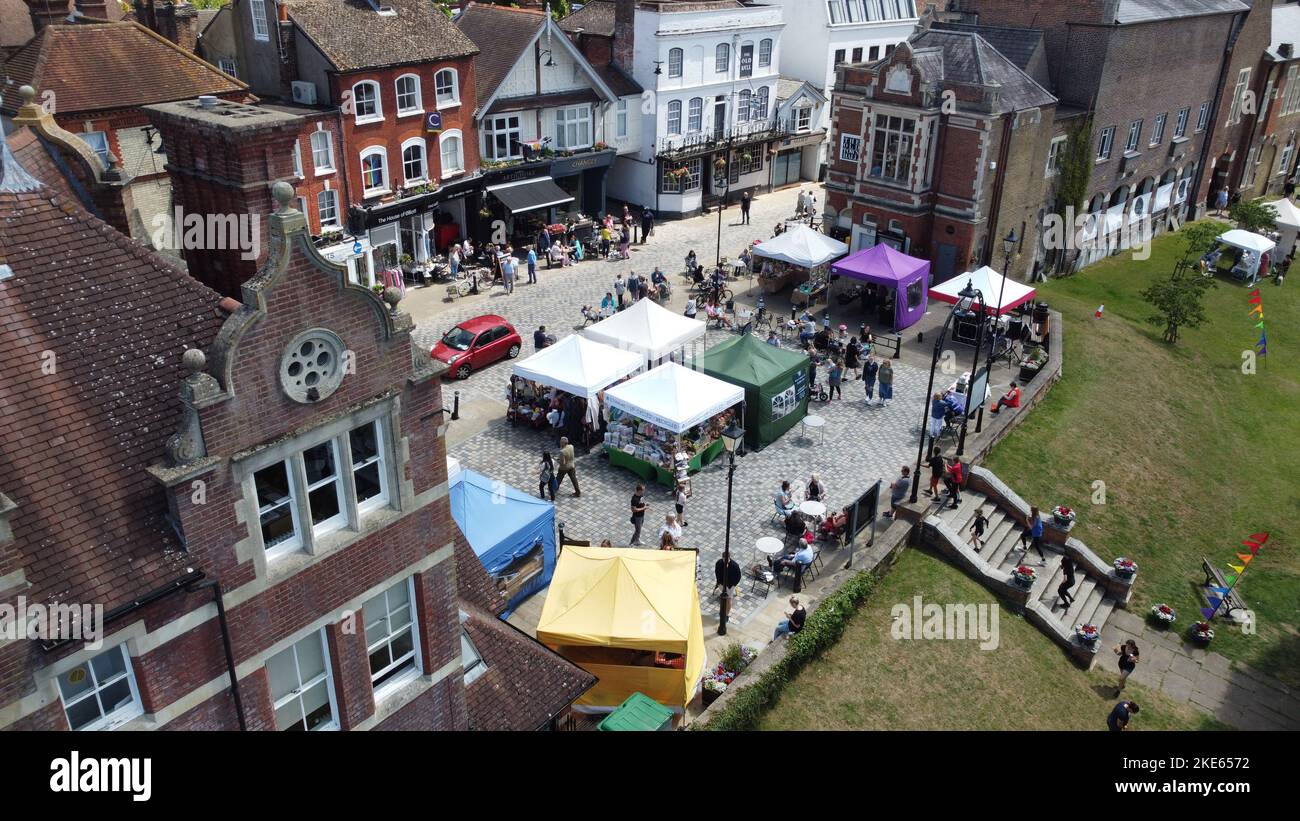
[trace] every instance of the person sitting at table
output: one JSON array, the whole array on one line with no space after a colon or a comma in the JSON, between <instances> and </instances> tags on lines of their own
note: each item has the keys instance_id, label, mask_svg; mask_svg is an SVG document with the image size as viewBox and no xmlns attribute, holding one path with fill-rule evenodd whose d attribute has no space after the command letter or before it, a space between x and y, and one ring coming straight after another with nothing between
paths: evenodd
<instances>
[{"instance_id":1,"label":"person sitting at table","mask_svg":"<svg viewBox=\"0 0 1300 821\"><path fill-rule=\"evenodd\" d=\"M651 275L651 281L657 291L656 298L667 300L671 295L671 290L666 277L657 265Z\"/></svg>"},{"instance_id":2,"label":"person sitting at table","mask_svg":"<svg viewBox=\"0 0 1300 821\"><path fill-rule=\"evenodd\" d=\"M801 539L802 546L792 555L779 558L773 564L774 570L779 575L782 570L787 567L795 570L796 574L800 574L814 561L816 554L812 546L812 539L807 535Z\"/></svg>"},{"instance_id":3,"label":"person sitting at table","mask_svg":"<svg viewBox=\"0 0 1300 821\"><path fill-rule=\"evenodd\" d=\"M720 327L731 329L732 325L727 318L722 310L715 300L711 300L706 306L706 313L710 321L716 321Z\"/></svg>"},{"instance_id":4,"label":"person sitting at table","mask_svg":"<svg viewBox=\"0 0 1300 821\"><path fill-rule=\"evenodd\" d=\"M711 276L712 287L716 290L721 290L725 284L726 274L721 264L715 266Z\"/></svg>"},{"instance_id":5,"label":"person sitting at table","mask_svg":"<svg viewBox=\"0 0 1300 821\"><path fill-rule=\"evenodd\" d=\"M818 527L818 538L825 540L835 539L847 530L850 511L850 507L845 507L842 511L825 518Z\"/></svg>"},{"instance_id":6,"label":"person sitting at table","mask_svg":"<svg viewBox=\"0 0 1300 821\"><path fill-rule=\"evenodd\" d=\"M740 262L746 270L750 269L752 257L750 246L746 246L739 256Z\"/></svg>"},{"instance_id":7,"label":"person sitting at table","mask_svg":"<svg viewBox=\"0 0 1300 821\"><path fill-rule=\"evenodd\" d=\"M684 315L689 318L695 319L698 310L697 306L696 297L692 295L693 296L688 296L684 311Z\"/></svg>"},{"instance_id":8,"label":"person sitting at table","mask_svg":"<svg viewBox=\"0 0 1300 821\"><path fill-rule=\"evenodd\" d=\"M774 641L785 635L799 632L803 627L807 617L807 613L797 596L792 596L789 601L793 610L785 614L787 618L779 622L775 629L773 640Z\"/></svg>"},{"instance_id":9,"label":"person sitting at table","mask_svg":"<svg viewBox=\"0 0 1300 821\"><path fill-rule=\"evenodd\" d=\"M810 343L817 332L814 320L809 312L805 312L801 318L802 326L799 335L800 344L806 346Z\"/></svg>"},{"instance_id":10,"label":"person sitting at table","mask_svg":"<svg viewBox=\"0 0 1300 821\"><path fill-rule=\"evenodd\" d=\"M813 344L815 349L821 352L825 352L829 350L831 338L831 333L829 328L823 327L821 330L817 331L813 337Z\"/></svg>"},{"instance_id":11,"label":"person sitting at table","mask_svg":"<svg viewBox=\"0 0 1300 821\"><path fill-rule=\"evenodd\" d=\"M1014 408L1020 408L1020 390L1016 382L1012 381L1008 390L995 404L990 413L997 414L1003 406Z\"/></svg>"},{"instance_id":12,"label":"person sitting at table","mask_svg":"<svg viewBox=\"0 0 1300 821\"><path fill-rule=\"evenodd\" d=\"M778 512L787 519L797 510L794 501L789 481L783 481L780 489L774 496L774 501ZM802 533L802 529L798 532Z\"/></svg>"},{"instance_id":13,"label":"person sitting at table","mask_svg":"<svg viewBox=\"0 0 1300 821\"><path fill-rule=\"evenodd\" d=\"M825 487L816 473L812 473L805 491L805 498L807 501L824 502L826 495Z\"/></svg>"},{"instance_id":14,"label":"person sitting at table","mask_svg":"<svg viewBox=\"0 0 1300 821\"><path fill-rule=\"evenodd\" d=\"M613 315L616 311L616 302L611 292L607 292L601 303L600 309L602 317L607 318Z\"/></svg>"},{"instance_id":15,"label":"person sitting at table","mask_svg":"<svg viewBox=\"0 0 1300 821\"><path fill-rule=\"evenodd\" d=\"M696 253L692 248L685 257L685 265L688 272L694 273L698 262Z\"/></svg>"}]
</instances>

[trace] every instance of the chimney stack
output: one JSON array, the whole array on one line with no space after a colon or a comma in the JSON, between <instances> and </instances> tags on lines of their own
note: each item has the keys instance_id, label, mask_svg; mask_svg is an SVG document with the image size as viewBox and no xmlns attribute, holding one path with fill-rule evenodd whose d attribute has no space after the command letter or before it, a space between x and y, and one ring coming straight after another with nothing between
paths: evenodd
<instances>
[{"instance_id":1,"label":"chimney stack","mask_svg":"<svg viewBox=\"0 0 1300 821\"><path fill-rule=\"evenodd\" d=\"M75 0L75 7L88 17L101 20L108 20L107 4L106 0Z\"/></svg>"},{"instance_id":2,"label":"chimney stack","mask_svg":"<svg viewBox=\"0 0 1300 821\"><path fill-rule=\"evenodd\" d=\"M59 23L70 14L69 0L24 0L29 9L29 13L32 20L34 30L37 34L48 25Z\"/></svg>"},{"instance_id":3,"label":"chimney stack","mask_svg":"<svg viewBox=\"0 0 1300 821\"><path fill-rule=\"evenodd\" d=\"M633 76L634 34L634 23L636 0L615 0L614 42L612 48L612 62L624 70L629 76Z\"/></svg>"}]
</instances>

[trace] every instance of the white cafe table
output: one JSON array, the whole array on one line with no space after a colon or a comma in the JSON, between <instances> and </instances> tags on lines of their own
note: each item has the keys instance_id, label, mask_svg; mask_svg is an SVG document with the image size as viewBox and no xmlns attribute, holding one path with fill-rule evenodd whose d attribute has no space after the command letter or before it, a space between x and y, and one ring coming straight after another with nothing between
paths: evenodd
<instances>
[{"instance_id":1,"label":"white cafe table","mask_svg":"<svg viewBox=\"0 0 1300 821\"><path fill-rule=\"evenodd\" d=\"M808 439L807 429L811 427L820 430L820 443L824 444L824 429L826 421L824 417L812 414L808 414L802 419L803 427L803 436Z\"/></svg>"},{"instance_id":2,"label":"white cafe table","mask_svg":"<svg viewBox=\"0 0 1300 821\"><path fill-rule=\"evenodd\" d=\"M755 547L758 552L770 557L778 555L784 551L784 543L781 539L773 537L761 537L755 542Z\"/></svg>"},{"instance_id":3,"label":"white cafe table","mask_svg":"<svg viewBox=\"0 0 1300 821\"><path fill-rule=\"evenodd\" d=\"M811 500L805 500L799 506L800 512L812 518L820 520L826 514L826 505L820 502Z\"/></svg>"}]
</instances>

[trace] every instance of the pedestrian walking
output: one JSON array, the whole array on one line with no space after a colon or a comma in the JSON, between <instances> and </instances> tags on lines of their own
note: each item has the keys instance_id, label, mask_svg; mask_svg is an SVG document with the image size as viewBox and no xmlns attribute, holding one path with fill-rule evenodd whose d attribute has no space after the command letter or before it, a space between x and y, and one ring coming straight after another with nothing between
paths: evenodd
<instances>
[{"instance_id":1,"label":"pedestrian walking","mask_svg":"<svg viewBox=\"0 0 1300 821\"><path fill-rule=\"evenodd\" d=\"M629 274L627 281L627 289L629 298L632 303L637 302L641 296L641 284L640 279L634 271Z\"/></svg>"},{"instance_id":2,"label":"pedestrian walking","mask_svg":"<svg viewBox=\"0 0 1300 821\"><path fill-rule=\"evenodd\" d=\"M796 217L802 218L806 210L807 204L807 196L803 188L801 188L798 193L796 209Z\"/></svg>"},{"instance_id":3,"label":"pedestrian walking","mask_svg":"<svg viewBox=\"0 0 1300 821\"><path fill-rule=\"evenodd\" d=\"M457 278L460 270L461 260L460 248L459 244L453 243L449 251L449 263L452 280Z\"/></svg>"},{"instance_id":4,"label":"pedestrian walking","mask_svg":"<svg viewBox=\"0 0 1300 821\"><path fill-rule=\"evenodd\" d=\"M1022 532L1021 537L1022 560L1027 557L1030 546L1037 551L1040 558L1039 565L1045 565L1045 556L1042 550L1042 538L1044 530L1044 526L1037 507L1031 507L1030 516L1025 528Z\"/></svg>"},{"instance_id":5,"label":"pedestrian walking","mask_svg":"<svg viewBox=\"0 0 1300 821\"><path fill-rule=\"evenodd\" d=\"M501 258L501 267L504 286L507 294L513 294L515 274L514 258L504 254Z\"/></svg>"},{"instance_id":6,"label":"pedestrian walking","mask_svg":"<svg viewBox=\"0 0 1300 821\"><path fill-rule=\"evenodd\" d=\"M1127 641L1115 647L1114 652L1119 656L1118 665L1120 672L1120 677L1115 692L1116 698L1121 693L1128 677L1135 669L1139 661L1140 654L1136 641L1129 638Z\"/></svg>"},{"instance_id":7,"label":"pedestrian walking","mask_svg":"<svg viewBox=\"0 0 1300 821\"><path fill-rule=\"evenodd\" d=\"M1064 577L1062 583L1058 586L1057 594L1060 599L1062 610L1068 610L1069 606L1074 604L1074 596L1069 592L1075 583L1075 564L1069 555L1063 555L1061 566Z\"/></svg>"},{"instance_id":8,"label":"pedestrian walking","mask_svg":"<svg viewBox=\"0 0 1300 821\"><path fill-rule=\"evenodd\" d=\"M527 248L527 259L528 281L531 284L536 284L537 280L536 276L537 256L534 246L530 245Z\"/></svg>"},{"instance_id":9,"label":"pedestrian walking","mask_svg":"<svg viewBox=\"0 0 1300 821\"><path fill-rule=\"evenodd\" d=\"M630 501L631 516L630 520L634 530L630 545L635 546L641 546L640 536L647 508L644 498L645 488L643 484L638 484Z\"/></svg>"},{"instance_id":10,"label":"pedestrian walking","mask_svg":"<svg viewBox=\"0 0 1300 821\"><path fill-rule=\"evenodd\" d=\"M682 535L682 531L681 527L677 522L675 514L669 512L665 517L665 522L660 528L658 534L662 544L662 539L666 536L671 537L672 547L678 547Z\"/></svg>"},{"instance_id":11,"label":"pedestrian walking","mask_svg":"<svg viewBox=\"0 0 1300 821\"><path fill-rule=\"evenodd\" d=\"M834 358L831 362L828 375L829 383L829 395L830 399L834 399L837 395L842 400L842 391L841 386L843 374L843 362L838 358Z\"/></svg>"},{"instance_id":12,"label":"pedestrian walking","mask_svg":"<svg viewBox=\"0 0 1300 821\"><path fill-rule=\"evenodd\" d=\"M1223 188L1218 191L1215 202L1216 212L1220 217L1227 206L1229 197L1227 189Z\"/></svg>"},{"instance_id":13,"label":"pedestrian walking","mask_svg":"<svg viewBox=\"0 0 1300 821\"><path fill-rule=\"evenodd\" d=\"M543 256L547 258L548 266L549 270L552 266L552 258L550 254L551 244L551 238L548 230L544 226L539 232L537 239L537 247L541 252Z\"/></svg>"},{"instance_id":14,"label":"pedestrian walking","mask_svg":"<svg viewBox=\"0 0 1300 821\"><path fill-rule=\"evenodd\" d=\"M1126 700L1118 702L1108 716L1107 725L1109 731L1122 731L1127 730L1131 717L1140 711L1140 706L1135 702Z\"/></svg>"},{"instance_id":15,"label":"pedestrian walking","mask_svg":"<svg viewBox=\"0 0 1300 821\"><path fill-rule=\"evenodd\" d=\"M932 397L930 412L928 432L932 442L938 441L943 429L944 422L948 409L947 403L945 402L941 393L935 392Z\"/></svg>"},{"instance_id":16,"label":"pedestrian walking","mask_svg":"<svg viewBox=\"0 0 1300 821\"><path fill-rule=\"evenodd\" d=\"M554 461L549 451L543 451L541 463L539 469L539 497L545 499L549 490L550 501L555 502L555 492L557 484Z\"/></svg>"},{"instance_id":17,"label":"pedestrian walking","mask_svg":"<svg viewBox=\"0 0 1300 821\"><path fill-rule=\"evenodd\" d=\"M845 366L846 370L852 374L852 380L859 380L861 372L862 349L856 337L850 337L844 351Z\"/></svg>"},{"instance_id":18,"label":"pedestrian walking","mask_svg":"<svg viewBox=\"0 0 1300 821\"><path fill-rule=\"evenodd\" d=\"M622 228L620 234L619 247L621 259L630 259L630 253L629 249L630 241L630 231L629 227L626 223Z\"/></svg>"},{"instance_id":19,"label":"pedestrian walking","mask_svg":"<svg viewBox=\"0 0 1300 821\"><path fill-rule=\"evenodd\" d=\"M645 244L654 231L654 213L649 208L644 208L641 214L641 236L640 240L641 244Z\"/></svg>"},{"instance_id":20,"label":"pedestrian walking","mask_svg":"<svg viewBox=\"0 0 1300 821\"><path fill-rule=\"evenodd\" d=\"M613 286L617 299L617 310L622 311L625 306L625 293L627 284L621 273L617 273Z\"/></svg>"},{"instance_id":21,"label":"pedestrian walking","mask_svg":"<svg viewBox=\"0 0 1300 821\"><path fill-rule=\"evenodd\" d=\"M684 483L678 482L676 488L675 508L678 520L682 527L688 526L685 515L685 509L688 497Z\"/></svg>"},{"instance_id":22,"label":"pedestrian walking","mask_svg":"<svg viewBox=\"0 0 1300 821\"><path fill-rule=\"evenodd\" d=\"M983 508L978 508L976 516L970 528L971 536L968 543L973 544L976 552L980 552L983 545L983 537L988 521L984 514Z\"/></svg>"},{"instance_id":23,"label":"pedestrian walking","mask_svg":"<svg viewBox=\"0 0 1300 821\"><path fill-rule=\"evenodd\" d=\"M749 191L745 191L742 195L741 204L741 208L742 224L750 224L750 214L751 200Z\"/></svg>"},{"instance_id":24,"label":"pedestrian walking","mask_svg":"<svg viewBox=\"0 0 1300 821\"><path fill-rule=\"evenodd\" d=\"M573 446L567 437L560 437L559 468L556 479L557 488L567 474L574 489L574 497L580 498L581 494L576 475L576 458Z\"/></svg>"},{"instance_id":25,"label":"pedestrian walking","mask_svg":"<svg viewBox=\"0 0 1300 821\"><path fill-rule=\"evenodd\" d=\"M879 366L873 355L868 354L864 365L862 378L864 382L866 401L867 406L872 405L874 400L874 393L878 375Z\"/></svg>"},{"instance_id":26,"label":"pedestrian walking","mask_svg":"<svg viewBox=\"0 0 1300 821\"><path fill-rule=\"evenodd\" d=\"M945 484L949 494L950 503L951 508L956 509L959 505L961 501L960 494L961 486L964 480L962 463L959 458L954 457L949 464L947 474L945 478Z\"/></svg>"},{"instance_id":27,"label":"pedestrian walking","mask_svg":"<svg viewBox=\"0 0 1300 821\"><path fill-rule=\"evenodd\" d=\"M925 491L926 495L937 499L938 489L939 484L944 475L946 468L946 462L941 453L940 447L936 444L932 449L931 453L926 463L930 469L930 474L929 489Z\"/></svg>"},{"instance_id":28,"label":"pedestrian walking","mask_svg":"<svg viewBox=\"0 0 1300 821\"><path fill-rule=\"evenodd\" d=\"M894 377L892 365L889 359L884 359L881 364L878 373L878 380L880 384L880 403L882 407L888 407L893 397L893 381Z\"/></svg>"},{"instance_id":29,"label":"pedestrian walking","mask_svg":"<svg viewBox=\"0 0 1300 821\"><path fill-rule=\"evenodd\" d=\"M810 192L809 195L807 205L807 216L810 221L814 218L816 211L817 198L815 192Z\"/></svg>"}]
</instances>

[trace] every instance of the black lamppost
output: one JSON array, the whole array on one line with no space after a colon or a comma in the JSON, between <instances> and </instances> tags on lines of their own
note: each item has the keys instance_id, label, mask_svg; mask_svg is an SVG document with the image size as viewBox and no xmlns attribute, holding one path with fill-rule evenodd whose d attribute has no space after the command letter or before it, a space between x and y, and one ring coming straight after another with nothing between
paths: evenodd
<instances>
[{"instance_id":1,"label":"black lamppost","mask_svg":"<svg viewBox=\"0 0 1300 821\"><path fill-rule=\"evenodd\" d=\"M732 580L730 549L733 481L736 468L736 448L743 439L745 432L733 419L721 434L728 459L727 509L724 552L718 577L722 590L719 602L719 618L718 635L726 635L730 603L729 591ZM738 584L740 579L733 580Z\"/></svg>"},{"instance_id":2,"label":"black lamppost","mask_svg":"<svg viewBox=\"0 0 1300 821\"><path fill-rule=\"evenodd\" d=\"M961 429L955 454L959 458L963 455L970 410L975 388L975 384L978 380L978 362L983 341L984 329L986 322L986 302L981 290L973 288L970 280L960 294L966 300L975 299L978 306L977 315L977 332L971 374L966 390L966 400L961 422ZM987 380L983 388L987 392ZM983 396L980 401L982 409Z\"/></svg>"},{"instance_id":3,"label":"black lamppost","mask_svg":"<svg viewBox=\"0 0 1300 821\"><path fill-rule=\"evenodd\" d=\"M923 458L927 451L927 435L930 406L936 368L942 352L945 341L954 318L959 310L969 303L976 293L968 280L967 284L958 295L963 298L952 309L935 339L928 385L922 400L923 409L916 464L911 483L910 503L915 504L918 500L919 482ZM929 443L933 445L933 438Z\"/></svg>"},{"instance_id":4,"label":"black lamppost","mask_svg":"<svg viewBox=\"0 0 1300 821\"><path fill-rule=\"evenodd\" d=\"M991 348L991 356L997 352L1002 334L1001 316L1006 280L1010 273L1011 257L1020 240L1013 227L1003 240L1004 260L1004 266L996 308L997 316ZM978 409L976 432L981 432L984 405L982 401ZM990 376L991 374L992 359L990 359Z\"/></svg>"}]
</instances>

